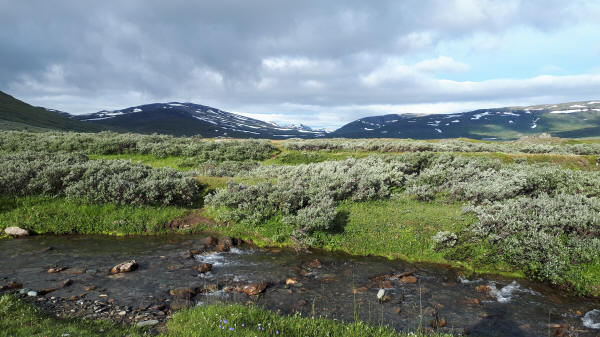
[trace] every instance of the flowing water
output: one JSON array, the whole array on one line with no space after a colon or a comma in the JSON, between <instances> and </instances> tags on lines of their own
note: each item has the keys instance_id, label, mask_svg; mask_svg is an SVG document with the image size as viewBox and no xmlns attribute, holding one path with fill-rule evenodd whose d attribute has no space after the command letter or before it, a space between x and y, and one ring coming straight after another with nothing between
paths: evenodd
<instances>
[{"instance_id":1,"label":"flowing water","mask_svg":"<svg viewBox=\"0 0 600 337\"><path fill-rule=\"evenodd\" d=\"M67 297L82 293L84 285L96 285L105 294L122 304L135 306L150 296L170 302L169 289L181 287L211 287L221 289L229 285L265 281L271 283L264 293L256 297L221 290L198 295L193 299L198 305L215 302L253 302L272 310L278 310L283 314L295 312L307 316L315 315L348 321L360 320L391 326L398 330L430 327L433 320L446 320L444 330L481 336L547 336L555 333L554 327L560 324L569 324L569 334L579 336L598 336L600 332L600 300L575 298L562 295L555 289L527 281L500 278L466 280L455 272L442 266L430 265L419 265L373 257L359 257L327 252L297 253L293 250L263 249L241 245L228 252L195 255L193 259L181 257L182 251L199 247L205 239L201 236L160 236L138 237L74 236L37 236L18 240L0 240L0 284L13 280L21 282L29 289L44 289L66 278L63 273L49 274L45 270L54 265L67 266L71 269L83 269L85 273L69 275L74 285L52 292L53 296ZM405 283L393 278L380 286L388 287L385 292L388 302L380 303L377 298L379 286L370 287L374 276L391 273L415 272L418 283ZM106 271L117 263L134 258L141 265L137 271L110 276ZM211 272L202 275L190 267L201 262L214 264ZM322 266L310 268L306 264L317 259ZM296 278L297 284L285 285L286 278ZM101 292L91 292L86 295L92 299Z\"/></svg>"}]
</instances>

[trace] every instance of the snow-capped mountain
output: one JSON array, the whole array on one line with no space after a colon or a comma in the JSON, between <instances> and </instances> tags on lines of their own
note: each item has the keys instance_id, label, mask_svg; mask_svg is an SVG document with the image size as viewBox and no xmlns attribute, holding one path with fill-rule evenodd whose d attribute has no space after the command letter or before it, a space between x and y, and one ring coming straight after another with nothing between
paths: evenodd
<instances>
[{"instance_id":1,"label":"snow-capped mountain","mask_svg":"<svg viewBox=\"0 0 600 337\"><path fill-rule=\"evenodd\" d=\"M583 137L600 136L600 101L586 101L569 103L536 105L524 107L512 107L489 109L482 109L468 112L449 114L418 115L414 114L394 114L368 117L360 119L345 125L327 136L332 137L367 138L402 138L425 139L466 137L477 139L514 139L526 135L545 133L560 137Z\"/></svg>"},{"instance_id":2,"label":"snow-capped mountain","mask_svg":"<svg viewBox=\"0 0 600 337\"><path fill-rule=\"evenodd\" d=\"M106 110L84 115L73 115L72 118L90 123L102 125L124 131L147 133L157 133L179 135L201 135L205 137L265 138L277 139L296 138L310 138L323 137L326 133L321 130L314 130L304 125L281 126L217 109L212 107L190 103L171 102L144 105L111 111Z\"/></svg>"}]
</instances>

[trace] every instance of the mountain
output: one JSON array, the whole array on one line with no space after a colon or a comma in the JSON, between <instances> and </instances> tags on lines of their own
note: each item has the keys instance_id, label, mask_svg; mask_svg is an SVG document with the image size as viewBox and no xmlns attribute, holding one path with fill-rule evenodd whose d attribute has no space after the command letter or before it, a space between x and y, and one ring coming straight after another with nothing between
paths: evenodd
<instances>
[{"instance_id":1,"label":"mountain","mask_svg":"<svg viewBox=\"0 0 600 337\"><path fill-rule=\"evenodd\" d=\"M522 136L543 133L549 133L553 136L575 138L600 136L600 101L587 101L570 103L538 105L523 107L510 107L490 109L482 109L463 113L423 115L409 114L393 114L363 118L347 124L326 136L330 137L365 138L402 138L425 139L454 138L462 137L478 139L515 139Z\"/></svg>"},{"instance_id":2,"label":"mountain","mask_svg":"<svg viewBox=\"0 0 600 337\"><path fill-rule=\"evenodd\" d=\"M97 125L93 125L72 119L66 113L40 107L35 107L17 99L1 91L0 92L0 130L22 130L39 131L50 130L73 131L100 131L105 128Z\"/></svg>"},{"instance_id":3,"label":"mountain","mask_svg":"<svg viewBox=\"0 0 600 337\"><path fill-rule=\"evenodd\" d=\"M325 132L321 130L313 130L303 125L297 126L281 126L220 110L212 107L190 103L171 102L150 104L132 107L120 110L106 111L83 115L74 115L70 118L89 124L140 133L155 133L178 135L195 135L199 134L204 137L262 138L283 139L296 137L301 138L312 138L325 136Z\"/></svg>"}]
</instances>

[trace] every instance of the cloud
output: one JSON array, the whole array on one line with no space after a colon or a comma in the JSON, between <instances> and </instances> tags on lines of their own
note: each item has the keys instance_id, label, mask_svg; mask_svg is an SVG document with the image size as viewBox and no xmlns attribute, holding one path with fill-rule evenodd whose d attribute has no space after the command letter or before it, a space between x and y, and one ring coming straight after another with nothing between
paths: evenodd
<instances>
[{"instance_id":1,"label":"cloud","mask_svg":"<svg viewBox=\"0 0 600 337\"><path fill-rule=\"evenodd\" d=\"M490 54L514 55L515 32L526 29L549 39L568 28L576 32L597 30L600 5L590 1L528 0L425 0L360 2L351 0L257 1L174 1L145 0L84 2L75 0L33 0L25 2L0 0L0 89L32 103L75 113L93 112L161 101L191 101L228 110L264 115L320 126L335 127L356 116L411 110L437 112L448 111L450 106L468 108L490 104L532 102L542 99L571 100L600 92L595 71L600 66L589 53L597 56L600 40L582 42L581 49L571 51L572 67L562 61L565 57L547 49L535 68L539 76L521 75L516 64L514 72L492 77L471 61L473 57ZM500 57L490 61L489 68L504 66ZM548 64L564 70L551 73ZM453 43L461 48L449 48ZM549 73L562 75L545 77Z\"/></svg>"}]
</instances>

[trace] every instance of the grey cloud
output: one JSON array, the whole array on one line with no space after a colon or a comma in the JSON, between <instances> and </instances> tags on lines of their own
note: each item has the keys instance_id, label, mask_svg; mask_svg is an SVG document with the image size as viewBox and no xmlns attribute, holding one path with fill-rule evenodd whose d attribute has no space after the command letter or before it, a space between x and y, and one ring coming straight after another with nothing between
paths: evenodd
<instances>
[{"instance_id":1,"label":"grey cloud","mask_svg":"<svg viewBox=\"0 0 600 337\"><path fill-rule=\"evenodd\" d=\"M548 31L576 21L594 20L588 2L548 0L526 1L450 1L440 0L418 1L351 1L347 0L265 1L182 1L137 0L123 1L38 0L24 1L0 0L0 88L32 102L77 113L166 100L186 100L242 111L246 108L256 111L310 116L318 108L330 118L331 111L344 112L343 106L383 104L408 104L447 100L490 100L496 94L519 96L519 91L482 84L470 95L444 86L432 76L411 73L370 89L360 79L371 73L391 58L400 58L432 52L439 41L461 38L483 32L495 34L520 25ZM269 68L269 61L285 63L283 69ZM310 107L300 111L288 109L290 105Z\"/></svg>"}]
</instances>

